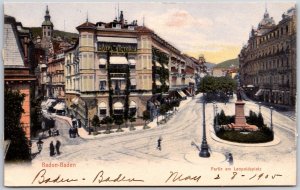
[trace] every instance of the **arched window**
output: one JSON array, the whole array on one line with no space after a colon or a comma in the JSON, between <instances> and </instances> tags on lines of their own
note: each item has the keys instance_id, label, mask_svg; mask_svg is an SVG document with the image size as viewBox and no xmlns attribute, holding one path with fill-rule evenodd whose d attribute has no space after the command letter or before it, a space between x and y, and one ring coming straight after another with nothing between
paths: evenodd
<instances>
[{"instance_id":1,"label":"arched window","mask_svg":"<svg viewBox=\"0 0 300 190\"><path fill-rule=\"evenodd\" d=\"M129 105L129 116L134 116L132 117L136 116L137 108L136 102L132 101L131 101Z\"/></svg>"},{"instance_id":2,"label":"arched window","mask_svg":"<svg viewBox=\"0 0 300 190\"><path fill-rule=\"evenodd\" d=\"M113 111L114 115L123 115L124 107L122 103L121 102L117 102L113 104Z\"/></svg>"},{"instance_id":3,"label":"arched window","mask_svg":"<svg viewBox=\"0 0 300 190\"><path fill-rule=\"evenodd\" d=\"M103 118L104 117L107 115L107 106L105 102L101 102L98 106L98 113L99 117Z\"/></svg>"}]
</instances>

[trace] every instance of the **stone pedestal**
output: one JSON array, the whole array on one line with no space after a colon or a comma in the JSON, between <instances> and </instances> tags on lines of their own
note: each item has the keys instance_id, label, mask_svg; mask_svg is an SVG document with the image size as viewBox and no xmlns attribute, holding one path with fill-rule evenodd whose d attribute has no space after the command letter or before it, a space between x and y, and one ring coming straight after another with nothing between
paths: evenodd
<instances>
[{"instance_id":1,"label":"stone pedestal","mask_svg":"<svg viewBox=\"0 0 300 190\"><path fill-rule=\"evenodd\" d=\"M235 104L235 123L232 123L227 126L230 128L239 131L244 131L242 130L250 131L254 131L258 130L258 127L254 125L250 125L246 123L246 120L244 112L244 107L245 103L240 100L236 100L238 101Z\"/></svg>"},{"instance_id":2,"label":"stone pedestal","mask_svg":"<svg viewBox=\"0 0 300 190\"><path fill-rule=\"evenodd\" d=\"M245 103L241 101L237 101L235 104L235 124L238 125L247 125L246 120L244 113L244 107Z\"/></svg>"}]
</instances>

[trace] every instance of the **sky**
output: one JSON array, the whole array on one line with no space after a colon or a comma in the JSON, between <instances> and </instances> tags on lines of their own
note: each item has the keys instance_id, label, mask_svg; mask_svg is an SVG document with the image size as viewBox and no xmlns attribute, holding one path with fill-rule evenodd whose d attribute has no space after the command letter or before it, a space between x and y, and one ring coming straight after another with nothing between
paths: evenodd
<instances>
[{"instance_id":1,"label":"sky","mask_svg":"<svg viewBox=\"0 0 300 190\"><path fill-rule=\"evenodd\" d=\"M200 55L203 54L208 62L217 63L230 59L237 58L242 46L246 44L252 27L256 28L258 23L262 20L266 7L270 16L274 18L276 25L280 20L282 14L296 4L292 1L278 2L259 1L261 2L207 2L198 3L194 2L186 3L169 3L151 2L153 3L123 2L119 2L119 11L123 10L125 19L129 22L133 20L138 20L139 25L143 24L153 30L157 34L184 53L196 58ZM118 3L109 2L105 3L4 3L4 13L8 15L13 16L26 27L35 27L40 26L44 19L46 5L48 5L52 21L55 29L78 33L76 27L86 21L87 16L89 21L95 23L100 21L109 22L113 20L117 14L118 7Z\"/></svg>"}]
</instances>

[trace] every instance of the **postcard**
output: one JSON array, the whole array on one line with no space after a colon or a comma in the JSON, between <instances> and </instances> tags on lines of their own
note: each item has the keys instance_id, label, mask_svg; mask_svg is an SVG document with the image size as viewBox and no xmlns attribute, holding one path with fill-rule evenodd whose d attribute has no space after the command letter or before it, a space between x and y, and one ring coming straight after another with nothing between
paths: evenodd
<instances>
[{"instance_id":1,"label":"postcard","mask_svg":"<svg viewBox=\"0 0 300 190\"><path fill-rule=\"evenodd\" d=\"M251 3L239 2L180 2L166 3L152 2L44 3L4 3L3 41L2 60L4 67L4 159L4 182L7 187L76 186L296 186L297 127L296 122L296 28L296 2L278 2L268 1Z\"/></svg>"}]
</instances>

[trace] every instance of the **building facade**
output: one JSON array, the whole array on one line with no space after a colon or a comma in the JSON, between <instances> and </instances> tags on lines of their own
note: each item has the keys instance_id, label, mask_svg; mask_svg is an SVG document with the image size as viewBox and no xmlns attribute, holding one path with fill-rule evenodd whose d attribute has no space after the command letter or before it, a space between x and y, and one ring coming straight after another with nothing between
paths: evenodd
<instances>
[{"instance_id":1,"label":"building facade","mask_svg":"<svg viewBox=\"0 0 300 190\"><path fill-rule=\"evenodd\" d=\"M21 22L16 22L15 18L10 16L5 15L4 20L4 42L3 53L4 71L4 75L5 89L16 90L25 95L25 98L22 107L24 111L21 116L20 120L21 126L25 133L26 138L30 141L31 121L31 107L30 100L32 95L32 90L35 86L36 78L33 74L32 63L32 56L31 54L33 49L31 39L31 34L29 29L22 26Z\"/></svg>"},{"instance_id":2,"label":"building facade","mask_svg":"<svg viewBox=\"0 0 300 190\"><path fill-rule=\"evenodd\" d=\"M294 106L296 101L296 23L296 8L292 6L286 13L282 14L282 18L277 25L267 11L264 14L263 18L256 29L252 29L248 43L242 49L239 55L240 67L240 83L247 91L247 86L250 86L253 91L250 95L262 101L272 103L284 105Z\"/></svg>"},{"instance_id":3,"label":"building facade","mask_svg":"<svg viewBox=\"0 0 300 190\"><path fill-rule=\"evenodd\" d=\"M80 36L79 41L76 45L65 52L65 68L66 104L69 110L76 118L80 120L83 126L88 126L89 122L94 115L98 115L100 119L106 116L121 115L127 116L141 117L144 110L148 109L149 101L155 101L163 96L167 96L170 89L174 89L185 83L185 68L186 63L184 57L179 50L171 45L148 28L144 26L139 26L136 20L128 24L124 17L122 10L120 16L110 23L98 22L95 24L87 21L81 25L77 27ZM188 76L192 78L193 71L191 68L188 72ZM172 68L175 65L177 69Z\"/></svg>"}]
</instances>

